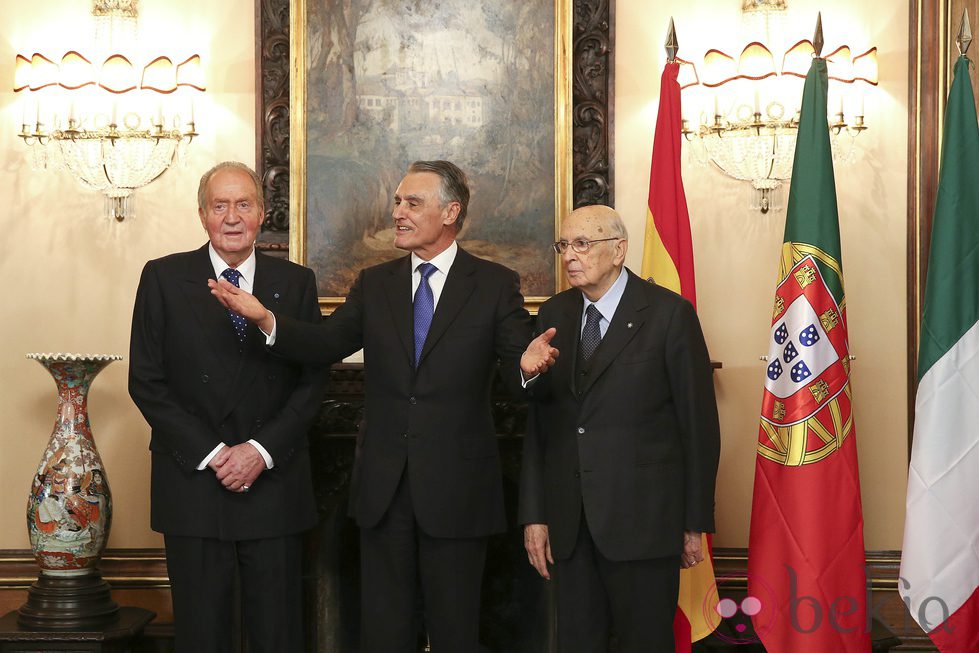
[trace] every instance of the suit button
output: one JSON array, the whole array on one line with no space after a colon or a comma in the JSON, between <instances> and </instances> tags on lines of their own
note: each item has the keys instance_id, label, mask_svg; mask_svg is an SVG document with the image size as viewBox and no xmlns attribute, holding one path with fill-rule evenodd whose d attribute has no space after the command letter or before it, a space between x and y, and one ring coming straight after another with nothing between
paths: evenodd
<instances>
[{"instance_id":1,"label":"suit button","mask_svg":"<svg viewBox=\"0 0 979 653\"><path fill-rule=\"evenodd\" d=\"M402 433L402 439L407 439L409 437L407 432Z\"/></svg>"},{"instance_id":2,"label":"suit button","mask_svg":"<svg viewBox=\"0 0 979 653\"><path fill-rule=\"evenodd\" d=\"M209 381L209 377L207 374L203 374L202 373L201 378L202 383L208 383Z\"/></svg>"},{"instance_id":3,"label":"suit button","mask_svg":"<svg viewBox=\"0 0 979 653\"><path fill-rule=\"evenodd\" d=\"M580 434L584 434L585 432L585 431L584 427L578 427L577 431L579 435Z\"/></svg>"},{"instance_id":4,"label":"suit button","mask_svg":"<svg viewBox=\"0 0 979 653\"><path fill-rule=\"evenodd\" d=\"M579 471L576 471L574 475L576 479L577 478L580 478L581 475Z\"/></svg>"},{"instance_id":5,"label":"suit button","mask_svg":"<svg viewBox=\"0 0 979 653\"><path fill-rule=\"evenodd\" d=\"M416 405L417 403L416 397L412 396L409 399L409 403L412 405Z\"/></svg>"},{"instance_id":6,"label":"suit button","mask_svg":"<svg viewBox=\"0 0 979 653\"><path fill-rule=\"evenodd\" d=\"M267 375L267 380L270 381L274 381L276 377L275 376L274 374L271 374Z\"/></svg>"}]
</instances>

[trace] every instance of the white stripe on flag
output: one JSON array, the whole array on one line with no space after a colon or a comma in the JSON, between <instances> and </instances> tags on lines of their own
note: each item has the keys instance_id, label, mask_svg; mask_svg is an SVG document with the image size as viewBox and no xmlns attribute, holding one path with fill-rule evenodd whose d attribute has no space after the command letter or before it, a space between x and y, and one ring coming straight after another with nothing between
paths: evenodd
<instances>
[{"instance_id":1,"label":"white stripe on flag","mask_svg":"<svg viewBox=\"0 0 979 653\"><path fill-rule=\"evenodd\" d=\"M930 631L961 606L979 585L979 326L978 322L926 372L919 385L916 400L914 438L908 485L906 518L899 588L901 595L910 602L911 614L923 629Z\"/></svg>"}]
</instances>

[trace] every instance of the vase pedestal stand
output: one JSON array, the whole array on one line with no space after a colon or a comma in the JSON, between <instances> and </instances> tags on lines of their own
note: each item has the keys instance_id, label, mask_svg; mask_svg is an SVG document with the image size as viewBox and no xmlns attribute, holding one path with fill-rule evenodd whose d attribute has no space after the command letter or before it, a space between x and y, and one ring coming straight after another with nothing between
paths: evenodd
<instances>
[{"instance_id":1,"label":"vase pedestal stand","mask_svg":"<svg viewBox=\"0 0 979 653\"><path fill-rule=\"evenodd\" d=\"M53 576L42 573L29 589L27 602L18 610L18 624L25 629L46 630L98 630L116 620L119 607L111 598L111 589L99 572L78 576Z\"/></svg>"},{"instance_id":2,"label":"vase pedestal stand","mask_svg":"<svg viewBox=\"0 0 979 653\"><path fill-rule=\"evenodd\" d=\"M18 624L19 615L17 611L13 611L0 618L0 653L33 653L41 651L58 651L76 653L134 653L143 649L138 646L144 628L155 616L154 612L139 608L121 606L110 624L100 628L75 629L52 631L26 629Z\"/></svg>"}]
</instances>

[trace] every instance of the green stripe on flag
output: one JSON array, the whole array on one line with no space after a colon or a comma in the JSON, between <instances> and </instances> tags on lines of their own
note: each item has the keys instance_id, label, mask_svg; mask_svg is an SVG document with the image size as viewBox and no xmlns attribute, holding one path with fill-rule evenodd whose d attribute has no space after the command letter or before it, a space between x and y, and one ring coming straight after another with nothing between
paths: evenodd
<instances>
[{"instance_id":1,"label":"green stripe on flag","mask_svg":"<svg viewBox=\"0 0 979 653\"><path fill-rule=\"evenodd\" d=\"M803 95L802 110L795 150L790 193L786 216L786 222L783 242L807 243L817 246L841 264L841 257L838 212L828 124L825 111L828 82L826 60L815 59L806 78ZM819 266L829 289L838 303L842 301L844 294L841 278L824 266Z\"/></svg>"},{"instance_id":2,"label":"green stripe on flag","mask_svg":"<svg viewBox=\"0 0 979 653\"><path fill-rule=\"evenodd\" d=\"M976 177L979 166L979 129L973 91L969 78L969 60L964 55L955 63L953 83L949 94L942 147L940 176L928 265L918 364L919 380L979 319L979 181Z\"/></svg>"}]
</instances>

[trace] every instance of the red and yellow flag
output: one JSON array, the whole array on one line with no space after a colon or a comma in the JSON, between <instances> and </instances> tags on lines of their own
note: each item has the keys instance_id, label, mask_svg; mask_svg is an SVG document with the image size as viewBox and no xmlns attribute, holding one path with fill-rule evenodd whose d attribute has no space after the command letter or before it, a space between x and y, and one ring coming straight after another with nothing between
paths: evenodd
<instances>
[{"instance_id":1,"label":"red and yellow flag","mask_svg":"<svg viewBox=\"0 0 979 653\"><path fill-rule=\"evenodd\" d=\"M681 139L680 87L677 81L679 63L667 63L661 77L659 109L654 137L650 175L647 218L642 267L642 276L680 294L696 306L694 263L689 220L680 167ZM681 571L679 600L674 625L677 653L690 653L692 642L708 636L716 627L717 619L708 619L705 615L714 615L718 600L711 554L707 554L703 564ZM710 551L710 537L705 535L703 545L705 551Z\"/></svg>"}]
</instances>

